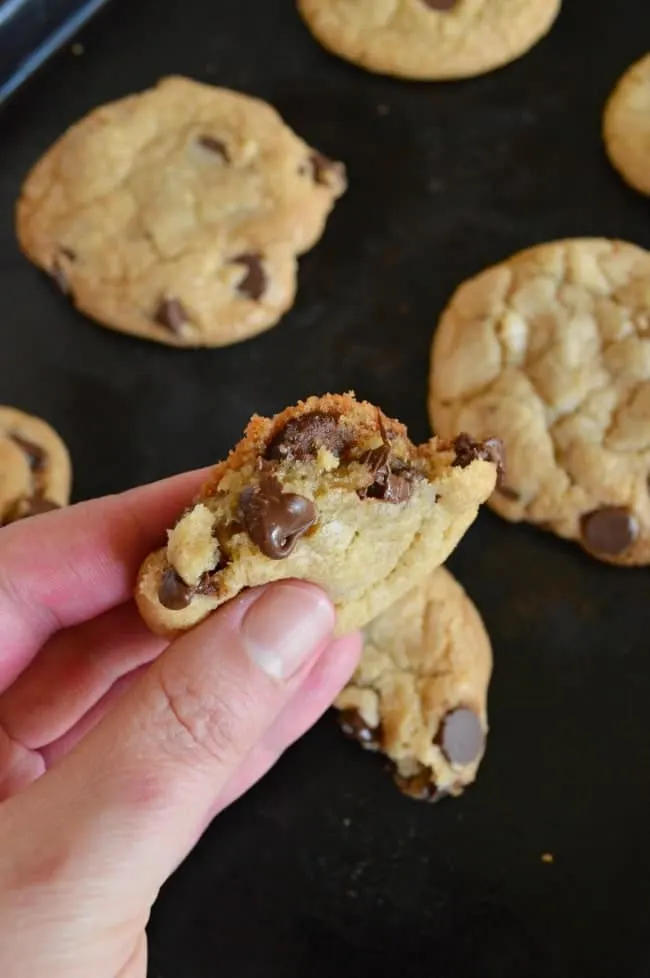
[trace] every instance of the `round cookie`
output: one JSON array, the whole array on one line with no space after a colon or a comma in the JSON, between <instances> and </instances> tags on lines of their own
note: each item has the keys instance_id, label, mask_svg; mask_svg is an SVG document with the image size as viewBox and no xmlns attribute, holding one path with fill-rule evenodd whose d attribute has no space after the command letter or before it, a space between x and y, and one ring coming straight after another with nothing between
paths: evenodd
<instances>
[{"instance_id":1,"label":"round cookie","mask_svg":"<svg viewBox=\"0 0 650 978\"><path fill-rule=\"evenodd\" d=\"M47 271L80 310L107 327L176 347L224 346L252 336L274 325L295 301L297 256L312 247L322 234L333 203L345 190L345 170L308 146L283 121L274 108L257 99L180 77L169 77L150 90L98 108L68 130L46 153L27 176L17 208L17 234L25 256Z\"/></svg>"},{"instance_id":2,"label":"round cookie","mask_svg":"<svg viewBox=\"0 0 650 978\"><path fill-rule=\"evenodd\" d=\"M525 520L578 543L596 558L620 565L646 565L650 560L650 253L629 243L599 239L574 239L541 245L522 252L459 286L442 316L432 343L429 404L432 425L440 435L463 429L478 439L488 434L500 438L505 446L505 479L488 502L501 516L513 521Z\"/></svg>"},{"instance_id":3,"label":"round cookie","mask_svg":"<svg viewBox=\"0 0 650 978\"><path fill-rule=\"evenodd\" d=\"M612 164L629 185L643 193L650 195L650 54L647 54L628 69L619 81L606 104L603 119L603 136L607 153Z\"/></svg>"},{"instance_id":4,"label":"round cookie","mask_svg":"<svg viewBox=\"0 0 650 978\"><path fill-rule=\"evenodd\" d=\"M561 0L298 0L298 9L312 33L329 51L370 71L406 79L441 80L475 76L493 70L520 57L548 32L559 12Z\"/></svg>"},{"instance_id":5,"label":"round cookie","mask_svg":"<svg viewBox=\"0 0 650 978\"><path fill-rule=\"evenodd\" d=\"M63 507L68 504L71 484L71 467L67 449L55 431L43 421L10 407L0 406L0 527L20 519Z\"/></svg>"},{"instance_id":6,"label":"round cookie","mask_svg":"<svg viewBox=\"0 0 650 978\"><path fill-rule=\"evenodd\" d=\"M447 795L457 795L474 780L484 751L487 732L487 695L492 669L492 647L479 613L458 582L446 569L440 567L365 628L363 656L354 677L335 702L343 731L367 749L383 751L393 762L396 783L403 792L416 799L436 801Z\"/></svg>"}]
</instances>

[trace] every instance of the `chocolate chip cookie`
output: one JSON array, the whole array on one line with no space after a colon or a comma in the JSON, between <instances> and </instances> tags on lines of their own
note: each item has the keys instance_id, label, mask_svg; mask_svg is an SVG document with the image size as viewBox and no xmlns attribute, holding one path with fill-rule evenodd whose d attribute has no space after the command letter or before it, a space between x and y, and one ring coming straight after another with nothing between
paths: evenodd
<instances>
[{"instance_id":1,"label":"chocolate chip cookie","mask_svg":"<svg viewBox=\"0 0 650 978\"><path fill-rule=\"evenodd\" d=\"M71 467L67 449L55 431L43 421L11 407L0 406L0 527L17 520L63 507L69 502L71 482Z\"/></svg>"},{"instance_id":2,"label":"chocolate chip cookie","mask_svg":"<svg viewBox=\"0 0 650 978\"><path fill-rule=\"evenodd\" d=\"M443 438L460 429L479 439L488 432L504 441L507 475L490 500L491 507L511 521L525 520L580 544L593 556L617 565L645 565L650 559L650 253L632 244L601 239L574 239L539 246L521 252L460 286L443 314L433 340L429 405L433 427Z\"/></svg>"},{"instance_id":3,"label":"chocolate chip cookie","mask_svg":"<svg viewBox=\"0 0 650 978\"><path fill-rule=\"evenodd\" d=\"M458 796L475 778L484 751L487 732L487 695L492 669L491 644L480 615L460 585L446 569L438 568L366 627L363 657L354 677L336 700L342 730L366 749L383 752L393 761L395 782L404 793L418 800L437 801L448 795Z\"/></svg>"},{"instance_id":4,"label":"chocolate chip cookie","mask_svg":"<svg viewBox=\"0 0 650 978\"><path fill-rule=\"evenodd\" d=\"M141 569L135 595L142 615L153 630L166 635L191 627L244 588L286 578L307 579L325 588L337 607L339 634L363 626L446 559L475 518L480 504L491 494L497 479L500 444L433 440L418 447L409 440L404 425L385 416L379 409L348 394L312 397L272 418L253 417L243 438L225 462L218 464L202 492L169 532L167 546L149 557Z\"/></svg>"},{"instance_id":5,"label":"chocolate chip cookie","mask_svg":"<svg viewBox=\"0 0 650 978\"><path fill-rule=\"evenodd\" d=\"M608 156L613 165L630 185L644 194L650 194L650 54L647 54L628 69L619 81L606 104L603 121L603 135Z\"/></svg>"},{"instance_id":6,"label":"chocolate chip cookie","mask_svg":"<svg viewBox=\"0 0 650 978\"><path fill-rule=\"evenodd\" d=\"M524 54L548 32L560 10L560 0L298 0L298 9L312 33L329 51L370 71L407 79L440 80L475 76L505 65Z\"/></svg>"},{"instance_id":7,"label":"chocolate chip cookie","mask_svg":"<svg viewBox=\"0 0 650 978\"><path fill-rule=\"evenodd\" d=\"M296 289L297 256L312 247L321 235L334 202L345 190L345 170L303 142L268 104L251 97L178 77L169 77L150 90L98 108L66 132L47 152L27 177L17 209L17 235L27 257L48 272L79 309L105 326L161 343L183 347L220 346L243 340L273 326L293 303Z\"/></svg>"}]
</instances>

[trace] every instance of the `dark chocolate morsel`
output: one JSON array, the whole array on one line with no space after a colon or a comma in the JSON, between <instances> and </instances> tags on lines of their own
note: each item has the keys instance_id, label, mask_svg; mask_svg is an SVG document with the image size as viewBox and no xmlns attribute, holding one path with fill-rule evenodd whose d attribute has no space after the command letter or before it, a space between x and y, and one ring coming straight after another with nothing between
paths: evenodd
<instances>
[{"instance_id":1,"label":"dark chocolate morsel","mask_svg":"<svg viewBox=\"0 0 650 978\"><path fill-rule=\"evenodd\" d=\"M484 745L484 734L480 719L473 710L465 707L459 707L447 713L442 721L435 741L451 764L469 764L477 760L481 755Z\"/></svg>"},{"instance_id":2,"label":"dark chocolate morsel","mask_svg":"<svg viewBox=\"0 0 650 978\"><path fill-rule=\"evenodd\" d=\"M198 142L200 146L210 152L221 156L225 163L231 163L231 158L227 146L223 141L214 137L207 135L203 135L198 138Z\"/></svg>"},{"instance_id":3,"label":"dark chocolate morsel","mask_svg":"<svg viewBox=\"0 0 650 978\"><path fill-rule=\"evenodd\" d=\"M497 467L497 485L501 485L505 476L505 452L503 444L499 438L490 438L481 442L477 441L467 434L463 433L454 439L453 445L456 455L453 465L464 468L477 459L493 462Z\"/></svg>"},{"instance_id":4,"label":"dark chocolate morsel","mask_svg":"<svg viewBox=\"0 0 650 978\"><path fill-rule=\"evenodd\" d=\"M361 499L368 498L376 498L388 503L397 504L408 501L412 493L415 473L407 464L398 459L390 459L390 447L386 441L383 446L365 452L358 460L369 468L372 480L371 484L357 493Z\"/></svg>"},{"instance_id":5,"label":"dark chocolate morsel","mask_svg":"<svg viewBox=\"0 0 650 978\"><path fill-rule=\"evenodd\" d=\"M426 768L417 774L409 776L401 775L396 767L393 773L394 781L401 792L412 799L429 803L435 803L448 796L449 792L444 789L439 789L433 780L433 772Z\"/></svg>"},{"instance_id":6,"label":"dark chocolate morsel","mask_svg":"<svg viewBox=\"0 0 650 978\"><path fill-rule=\"evenodd\" d=\"M187 585L180 577L174 568L168 567L165 572L158 593L158 598L160 602L165 608L175 611L181 610L187 607L190 603L194 594L194 589Z\"/></svg>"},{"instance_id":7,"label":"dark chocolate morsel","mask_svg":"<svg viewBox=\"0 0 650 978\"><path fill-rule=\"evenodd\" d=\"M283 559L290 555L300 537L316 522L318 515L316 507L312 501L298 494L283 492L281 484L273 476L263 473L258 486L245 488L239 497L239 516L252 542L270 559Z\"/></svg>"},{"instance_id":8,"label":"dark chocolate morsel","mask_svg":"<svg viewBox=\"0 0 650 978\"><path fill-rule=\"evenodd\" d=\"M267 286L267 277L262 262L262 255L258 253L244 253L231 260L231 264L238 264L243 265L246 269L246 274L237 287L238 292L246 298L255 301L259 300L265 293Z\"/></svg>"},{"instance_id":9,"label":"dark chocolate morsel","mask_svg":"<svg viewBox=\"0 0 650 978\"><path fill-rule=\"evenodd\" d=\"M376 750L381 749L381 742L382 738L381 727L374 728L367 724L361 715L358 710L351 708L343 710L339 713L338 720L339 726L344 735L359 742L363 746L367 749Z\"/></svg>"},{"instance_id":10,"label":"dark chocolate morsel","mask_svg":"<svg viewBox=\"0 0 650 978\"><path fill-rule=\"evenodd\" d=\"M19 447L26 457L31 471L34 472L40 472L46 467L48 459L48 454L42 447L13 432L10 436L12 441Z\"/></svg>"},{"instance_id":11,"label":"dark chocolate morsel","mask_svg":"<svg viewBox=\"0 0 650 978\"><path fill-rule=\"evenodd\" d=\"M581 531L583 543L587 549L597 553L617 555L625 551L635 540L638 534L638 524L632 513L625 507L605 506L581 516Z\"/></svg>"},{"instance_id":12,"label":"dark chocolate morsel","mask_svg":"<svg viewBox=\"0 0 650 978\"><path fill-rule=\"evenodd\" d=\"M177 335L181 334L184 326L189 322L189 315L179 299L172 297L167 297L162 299L154 314L154 319L156 323L167 328L173 333Z\"/></svg>"},{"instance_id":13,"label":"dark chocolate morsel","mask_svg":"<svg viewBox=\"0 0 650 978\"><path fill-rule=\"evenodd\" d=\"M281 460L285 459L303 461L315 458L320 448L323 447L338 457L351 441L351 434L338 424L338 416L318 411L313 411L301 415L290 420L269 442L265 457L270 460Z\"/></svg>"}]
</instances>

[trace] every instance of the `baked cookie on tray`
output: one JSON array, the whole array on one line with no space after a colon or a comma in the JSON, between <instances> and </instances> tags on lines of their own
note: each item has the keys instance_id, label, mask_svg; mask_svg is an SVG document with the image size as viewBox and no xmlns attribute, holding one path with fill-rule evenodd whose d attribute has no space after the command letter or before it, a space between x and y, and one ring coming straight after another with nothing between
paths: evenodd
<instances>
[{"instance_id":1,"label":"baked cookie on tray","mask_svg":"<svg viewBox=\"0 0 650 978\"><path fill-rule=\"evenodd\" d=\"M71 467L68 451L58 434L45 422L12 407L0 406L0 527L20 519L63 507L68 504L71 485Z\"/></svg>"},{"instance_id":2,"label":"baked cookie on tray","mask_svg":"<svg viewBox=\"0 0 650 978\"><path fill-rule=\"evenodd\" d=\"M441 80L474 76L493 70L522 56L549 31L560 9L560 0L298 0L298 9L313 35L329 51L370 71L406 79Z\"/></svg>"},{"instance_id":3,"label":"baked cookie on tray","mask_svg":"<svg viewBox=\"0 0 650 978\"><path fill-rule=\"evenodd\" d=\"M650 53L646 55L625 71L606 103L603 120L603 134L606 150L611 162L628 184L642 193L650 195Z\"/></svg>"},{"instance_id":4,"label":"baked cookie on tray","mask_svg":"<svg viewBox=\"0 0 650 978\"><path fill-rule=\"evenodd\" d=\"M226 460L217 465L199 496L169 532L167 546L149 556L142 566L136 588L136 601L145 620L154 631L167 635L189 628L245 588L287 578L305 579L322 586L330 595L338 611L337 631L340 635L368 623L447 558L477 515L478 507L494 490L500 461L499 444L493 440L478 444L467 438L446 442L435 439L416 447L408 438L406 428L367 402L359 402L351 395L312 397L271 418L253 417L243 438Z\"/></svg>"},{"instance_id":5,"label":"baked cookie on tray","mask_svg":"<svg viewBox=\"0 0 650 978\"><path fill-rule=\"evenodd\" d=\"M294 303L298 256L312 247L322 235L328 214L346 186L344 166L330 161L299 138L271 106L255 98L180 77L168 77L151 89L96 109L61 136L27 175L17 209L17 234L25 255L49 274L82 312L108 327L165 344L182 347L221 346L241 341L273 326Z\"/></svg>"},{"instance_id":6,"label":"baked cookie on tray","mask_svg":"<svg viewBox=\"0 0 650 978\"><path fill-rule=\"evenodd\" d=\"M474 780L484 751L487 732L487 694L492 671L491 644L480 615L462 587L448 571L441 566L364 628L364 650L357 672L336 700L341 730L368 750L381 751L393 762L395 782L404 793L418 800L437 801L448 795L458 796Z\"/></svg>"},{"instance_id":7,"label":"baked cookie on tray","mask_svg":"<svg viewBox=\"0 0 650 978\"><path fill-rule=\"evenodd\" d=\"M531 522L579 544L594 557L619 565L645 565L650 561L650 253L632 244L604 239L573 239L535 246L481 273L458 288L443 314L432 342L429 406L433 428L443 438L460 429L479 439L488 433L503 440L507 477L490 499L490 505L507 520Z\"/></svg>"}]
</instances>

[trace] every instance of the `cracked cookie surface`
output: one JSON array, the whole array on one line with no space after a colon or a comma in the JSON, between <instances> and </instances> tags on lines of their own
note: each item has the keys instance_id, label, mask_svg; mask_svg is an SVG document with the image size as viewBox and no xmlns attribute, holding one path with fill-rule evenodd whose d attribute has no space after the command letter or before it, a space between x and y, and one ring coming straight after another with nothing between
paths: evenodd
<instances>
[{"instance_id":1,"label":"cracked cookie surface","mask_svg":"<svg viewBox=\"0 0 650 978\"><path fill-rule=\"evenodd\" d=\"M560 9L560 0L298 0L298 9L312 33L322 45L333 53L371 71L403 78L437 80L469 77L490 71L511 62L525 53L550 29Z\"/></svg>"},{"instance_id":2,"label":"cracked cookie surface","mask_svg":"<svg viewBox=\"0 0 650 978\"><path fill-rule=\"evenodd\" d=\"M25 181L17 210L17 233L26 257L46 271L82 312L111 328L173 346L220 346L243 340L273 326L294 303L298 256L313 246L322 234L332 205L345 189L345 169L308 146L284 122L272 106L252 97L177 77L164 78L155 88L98 108L68 130L35 165Z\"/></svg>"},{"instance_id":3,"label":"cracked cookie surface","mask_svg":"<svg viewBox=\"0 0 650 978\"><path fill-rule=\"evenodd\" d=\"M198 497L169 532L167 546L151 555L142 565L135 595L141 614L153 630L168 635L191 627L245 588L287 578L305 579L324 587L336 605L338 634L362 627L447 558L475 518L480 504L490 495L496 483L500 446L494 442L441 442L437 439L415 447L402 424L384 416L377 407L344 394L310 398L270 418L254 417L237 447L215 469Z\"/></svg>"},{"instance_id":4,"label":"cracked cookie surface","mask_svg":"<svg viewBox=\"0 0 650 978\"><path fill-rule=\"evenodd\" d=\"M68 505L71 485L71 469L68 451L57 433L45 422L11 407L0 406L0 527L21 519Z\"/></svg>"},{"instance_id":5,"label":"cracked cookie surface","mask_svg":"<svg viewBox=\"0 0 650 978\"><path fill-rule=\"evenodd\" d=\"M642 193L650 196L650 53L629 68L618 82L606 104L603 119L603 136L610 161L627 183Z\"/></svg>"},{"instance_id":6,"label":"cracked cookie surface","mask_svg":"<svg viewBox=\"0 0 650 978\"><path fill-rule=\"evenodd\" d=\"M533 247L461 284L444 312L433 339L429 402L432 425L441 437L455 430L464 430L477 439L487 432L503 440L507 477L488 502L501 516L513 521L526 520L581 544L594 557L617 564L642 566L650 561L650 253L632 244L602 239L574 239Z\"/></svg>"},{"instance_id":7,"label":"cracked cookie surface","mask_svg":"<svg viewBox=\"0 0 650 978\"><path fill-rule=\"evenodd\" d=\"M393 761L395 782L404 793L418 800L437 801L448 795L457 796L474 780L484 752L487 733L487 694L492 671L492 647L480 615L462 587L445 568L440 567L364 628L364 651L356 673L336 701L341 729L368 750L381 751Z\"/></svg>"}]
</instances>

